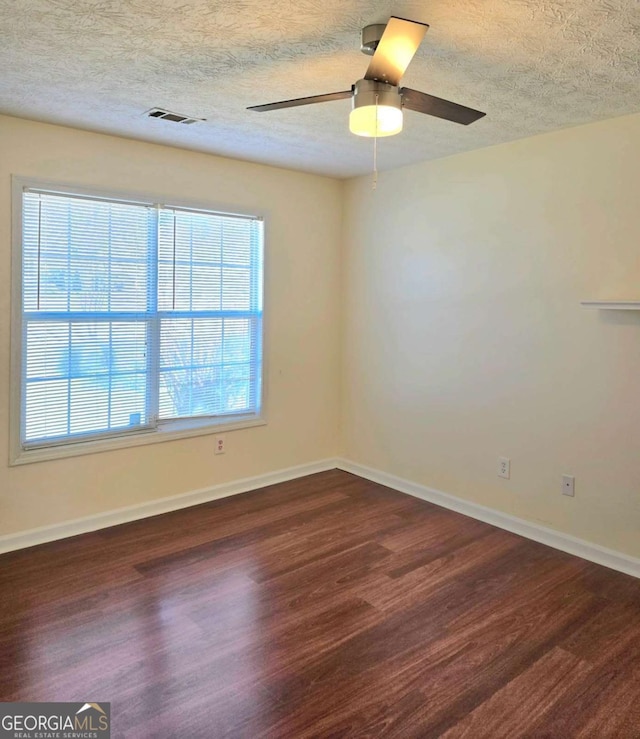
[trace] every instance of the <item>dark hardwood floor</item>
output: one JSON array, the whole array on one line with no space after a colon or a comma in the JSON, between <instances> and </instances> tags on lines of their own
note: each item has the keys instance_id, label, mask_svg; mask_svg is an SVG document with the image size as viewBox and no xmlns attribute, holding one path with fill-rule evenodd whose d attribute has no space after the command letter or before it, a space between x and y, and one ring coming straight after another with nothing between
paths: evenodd
<instances>
[{"instance_id":1,"label":"dark hardwood floor","mask_svg":"<svg viewBox=\"0 0 640 739\"><path fill-rule=\"evenodd\" d=\"M640 581L546 547L339 471L330 471L231 498L0 557L0 701L112 701L112 737L195 738L240 737L440 737L640 738Z\"/></svg>"}]
</instances>

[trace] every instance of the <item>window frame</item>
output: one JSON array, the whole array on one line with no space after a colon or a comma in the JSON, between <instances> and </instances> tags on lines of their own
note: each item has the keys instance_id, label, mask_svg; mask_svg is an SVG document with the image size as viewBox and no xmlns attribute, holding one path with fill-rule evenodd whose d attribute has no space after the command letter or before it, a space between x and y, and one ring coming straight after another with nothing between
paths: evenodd
<instances>
[{"instance_id":1,"label":"window frame","mask_svg":"<svg viewBox=\"0 0 640 739\"><path fill-rule=\"evenodd\" d=\"M11 466L157 443L267 425L267 360L265 344L267 298L266 294L268 213L260 209L247 209L218 202L168 197L160 195L109 189L12 175L12 191L11 316L11 364L10 369L9 462ZM263 302L261 340L262 346L260 411L242 416L224 417L196 417L165 420L152 428L78 441L61 440L50 445L27 449L23 448L21 437L24 410L22 406L23 321L22 298L22 227L23 191L28 188L47 190L57 193L122 201L146 205L170 207L255 218L262 221L262 288Z\"/></svg>"}]
</instances>

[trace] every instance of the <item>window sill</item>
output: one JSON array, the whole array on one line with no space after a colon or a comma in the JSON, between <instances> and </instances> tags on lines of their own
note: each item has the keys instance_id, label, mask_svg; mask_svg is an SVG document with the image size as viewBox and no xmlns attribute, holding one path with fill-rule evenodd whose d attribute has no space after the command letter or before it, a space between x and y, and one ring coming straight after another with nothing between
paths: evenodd
<instances>
[{"instance_id":1,"label":"window sill","mask_svg":"<svg viewBox=\"0 0 640 739\"><path fill-rule=\"evenodd\" d=\"M11 458L10 465L14 466L63 458L83 455L195 437L266 425L266 419L252 415L231 420L192 419L178 420L163 424L156 429L114 437L27 450L20 450Z\"/></svg>"}]
</instances>

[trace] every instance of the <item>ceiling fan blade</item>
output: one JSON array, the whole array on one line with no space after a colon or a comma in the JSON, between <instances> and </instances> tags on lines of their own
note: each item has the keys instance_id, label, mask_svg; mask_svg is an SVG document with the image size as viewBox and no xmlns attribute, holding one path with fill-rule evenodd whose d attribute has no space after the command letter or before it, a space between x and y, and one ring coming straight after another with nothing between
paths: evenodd
<instances>
[{"instance_id":1,"label":"ceiling fan blade","mask_svg":"<svg viewBox=\"0 0 640 739\"><path fill-rule=\"evenodd\" d=\"M409 88L403 87L400 91L402 98L402 103L403 107L412 110L461 124L467 125L485 116L485 113L436 97Z\"/></svg>"},{"instance_id":2,"label":"ceiling fan blade","mask_svg":"<svg viewBox=\"0 0 640 739\"><path fill-rule=\"evenodd\" d=\"M429 25L392 16L382 36L365 75L365 79L380 81L397 86L411 61L424 37Z\"/></svg>"},{"instance_id":3,"label":"ceiling fan blade","mask_svg":"<svg viewBox=\"0 0 640 739\"><path fill-rule=\"evenodd\" d=\"M247 109L262 112L306 105L350 98L352 97L354 91L350 90L325 94L277 102L261 105L248 107Z\"/></svg>"}]
</instances>

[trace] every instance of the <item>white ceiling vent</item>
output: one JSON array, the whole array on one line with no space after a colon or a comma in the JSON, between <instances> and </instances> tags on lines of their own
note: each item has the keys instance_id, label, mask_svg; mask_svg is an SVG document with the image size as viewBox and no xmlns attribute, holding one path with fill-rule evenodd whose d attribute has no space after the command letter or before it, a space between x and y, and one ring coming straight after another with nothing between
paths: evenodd
<instances>
[{"instance_id":1,"label":"white ceiling vent","mask_svg":"<svg viewBox=\"0 0 640 739\"><path fill-rule=\"evenodd\" d=\"M146 116L165 120L172 122L184 124L190 124L203 121L207 119L196 118L175 113L159 108L153 108L145 113Z\"/></svg>"}]
</instances>

